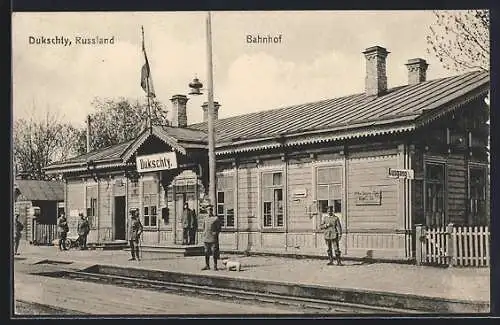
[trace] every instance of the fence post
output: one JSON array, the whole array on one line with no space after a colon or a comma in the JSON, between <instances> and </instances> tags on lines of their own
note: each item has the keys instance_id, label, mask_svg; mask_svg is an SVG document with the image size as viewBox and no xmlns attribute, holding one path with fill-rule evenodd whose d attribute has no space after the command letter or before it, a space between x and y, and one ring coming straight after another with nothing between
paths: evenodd
<instances>
[{"instance_id":1,"label":"fence post","mask_svg":"<svg viewBox=\"0 0 500 325\"><path fill-rule=\"evenodd\" d=\"M424 232L423 225L419 224L416 224L415 227L415 249L416 261L416 265L421 265L422 263L422 242L421 238L424 236Z\"/></svg>"},{"instance_id":2,"label":"fence post","mask_svg":"<svg viewBox=\"0 0 500 325\"><path fill-rule=\"evenodd\" d=\"M453 235L453 231L454 227L453 228L453 223L449 223L446 228L446 238L447 236L446 243L446 251L448 267L453 267L453 263L455 254L453 247L454 247L453 242L455 239Z\"/></svg>"}]
</instances>

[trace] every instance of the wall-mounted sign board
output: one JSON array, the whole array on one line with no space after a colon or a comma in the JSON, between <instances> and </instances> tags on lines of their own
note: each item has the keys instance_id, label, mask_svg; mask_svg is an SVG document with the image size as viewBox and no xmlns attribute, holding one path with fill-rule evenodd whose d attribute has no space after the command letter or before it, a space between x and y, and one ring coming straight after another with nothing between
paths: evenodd
<instances>
[{"instance_id":1,"label":"wall-mounted sign board","mask_svg":"<svg viewBox=\"0 0 500 325\"><path fill-rule=\"evenodd\" d=\"M414 179L414 171L411 169L397 169L389 168L388 171L388 176L389 178L404 179Z\"/></svg>"},{"instance_id":2,"label":"wall-mounted sign board","mask_svg":"<svg viewBox=\"0 0 500 325\"><path fill-rule=\"evenodd\" d=\"M372 191L359 191L354 193L356 202L356 205L381 205L382 192L379 190L376 190Z\"/></svg>"},{"instance_id":3,"label":"wall-mounted sign board","mask_svg":"<svg viewBox=\"0 0 500 325\"><path fill-rule=\"evenodd\" d=\"M136 157L136 161L137 171L140 173L156 171L172 169L176 169L177 165L176 152L163 152L165 153L160 153L148 155L138 156Z\"/></svg>"},{"instance_id":4,"label":"wall-mounted sign board","mask_svg":"<svg viewBox=\"0 0 500 325\"><path fill-rule=\"evenodd\" d=\"M296 199L300 198L304 198L307 197L307 189L305 188L297 188L292 191L292 197Z\"/></svg>"}]
</instances>

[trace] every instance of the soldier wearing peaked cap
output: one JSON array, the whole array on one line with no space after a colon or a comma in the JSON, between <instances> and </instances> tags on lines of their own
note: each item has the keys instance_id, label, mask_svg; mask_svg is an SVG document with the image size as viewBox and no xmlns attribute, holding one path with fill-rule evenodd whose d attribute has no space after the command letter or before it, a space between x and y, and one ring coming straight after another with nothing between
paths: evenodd
<instances>
[{"instance_id":1,"label":"soldier wearing peaked cap","mask_svg":"<svg viewBox=\"0 0 500 325\"><path fill-rule=\"evenodd\" d=\"M77 230L78 232L78 243L80 247L81 250L86 250L87 248L87 237L90 230L90 227L88 219L86 218L82 212L80 212L79 215L80 219L78 222Z\"/></svg>"},{"instance_id":2,"label":"soldier wearing peaked cap","mask_svg":"<svg viewBox=\"0 0 500 325\"><path fill-rule=\"evenodd\" d=\"M335 251L335 256L337 261L337 265L342 265L341 258L341 252L339 246L339 242L341 238L342 234L342 228L339 216L335 214L333 206L330 206L328 210L328 215L324 219L320 226L320 228L324 230L324 236L327 247L327 252L329 259L328 265L333 265L333 254L332 245Z\"/></svg>"},{"instance_id":3,"label":"soldier wearing peaked cap","mask_svg":"<svg viewBox=\"0 0 500 325\"><path fill-rule=\"evenodd\" d=\"M138 209L130 210L131 218L129 229L129 240L131 252L131 258L128 260L140 260L139 249L139 242L143 229L143 227L139 219L139 213Z\"/></svg>"},{"instance_id":4,"label":"soldier wearing peaked cap","mask_svg":"<svg viewBox=\"0 0 500 325\"><path fill-rule=\"evenodd\" d=\"M205 219L203 225L203 236L205 252L205 267L201 270L209 270L210 268L209 260L211 255L213 256L214 264L214 270L218 270L217 263L219 256L219 234L221 230L221 223L219 218L213 214L213 205L209 204L207 207L208 215Z\"/></svg>"}]
</instances>

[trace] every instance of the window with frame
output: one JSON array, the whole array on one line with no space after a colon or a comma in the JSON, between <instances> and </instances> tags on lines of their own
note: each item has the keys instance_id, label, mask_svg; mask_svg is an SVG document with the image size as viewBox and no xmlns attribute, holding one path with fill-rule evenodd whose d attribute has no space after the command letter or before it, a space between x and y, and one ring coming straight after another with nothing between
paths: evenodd
<instances>
[{"instance_id":1,"label":"window with frame","mask_svg":"<svg viewBox=\"0 0 500 325\"><path fill-rule=\"evenodd\" d=\"M469 214L470 212L469 222L473 225L488 225L486 206L486 170L484 167L474 166L469 166Z\"/></svg>"},{"instance_id":2,"label":"window with frame","mask_svg":"<svg viewBox=\"0 0 500 325\"><path fill-rule=\"evenodd\" d=\"M425 217L427 226L444 226L446 222L445 217L445 202L444 198L445 188L445 165L442 163L426 163L425 168Z\"/></svg>"},{"instance_id":3,"label":"window with frame","mask_svg":"<svg viewBox=\"0 0 500 325\"><path fill-rule=\"evenodd\" d=\"M217 215L221 221L221 226L227 228L231 228L235 226L234 203L234 189L233 191L234 183L234 175L217 175L217 204L216 211Z\"/></svg>"},{"instance_id":4,"label":"window with frame","mask_svg":"<svg viewBox=\"0 0 500 325\"><path fill-rule=\"evenodd\" d=\"M342 213L342 172L343 168L340 166L329 166L327 167L317 167L316 172L316 187L318 210L319 214L328 213L328 206L333 206L335 213Z\"/></svg>"},{"instance_id":5,"label":"window with frame","mask_svg":"<svg viewBox=\"0 0 500 325\"><path fill-rule=\"evenodd\" d=\"M262 174L262 190L263 226L267 228L278 228L284 226L284 205L283 182L283 172L266 172Z\"/></svg>"},{"instance_id":6,"label":"window with frame","mask_svg":"<svg viewBox=\"0 0 500 325\"><path fill-rule=\"evenodd\" d=\"M143 187L144 185L143 198L143 226L148 227L157 227L158 223L158 217L157 213L158 195L155 187L156 183L154 182L144 182Z\"/></svg>"},{"instance_id":7,"label":"window with frame","mask_svg":"<svg viewBox=\"0 0 500 325\"><path fill-rule=\"evenodd\" d=\"M97 210L97 187L88 187L87 189L86 202L86 216L87 216L90 228L94 229L96 228Z\"/></svg>"}]
</instances>

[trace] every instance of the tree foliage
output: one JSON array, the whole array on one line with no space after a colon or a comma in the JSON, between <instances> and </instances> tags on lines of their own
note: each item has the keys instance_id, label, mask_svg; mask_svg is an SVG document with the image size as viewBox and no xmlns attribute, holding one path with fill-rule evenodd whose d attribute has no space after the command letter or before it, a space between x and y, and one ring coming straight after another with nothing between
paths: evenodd
<instances>
[{"instance_id":1,"label":"tree foliage","mask_svg":"<svg viewBox=\"0 0 500 325\"><path fill-rule=\"evenodd\" d=\"M47 112L43 119L37 119L32 117L28 119L19 119L14 122L13 131L13 147L15 171L20 172L33 179L48 179L43 171L44 167L53 162L66 159L77 153L74 146L79 136L79 131L69 123L63 123L56 113Z\"/></svg>"},{"instance_id":2,"label":"tree foliage","mask_svg":"<svg viewBox=\"0 0 500 325\"><path fill-rule=\"evenodd\" d=\"M145 128L148 115L148 106L147 102L131 101L125 98L109 99L95 98L91 105L96 108L96 113L90 114L91 124L91 132L90 136L91 140L90 147L92 151L127 141L137 137ZM154 99L151 99L151 120L153 125L168 125L167 111L162 103ZM78 142L76 146L78 153L82 154L86 152L86 126L79 131Z\"/></svg>"},{"instance_id":3,"label":"tree foliage","mask_svg":"<svg viewBox=\"0 0 500 325\"><path fill-rule=\"evenodd\" d=\"M488 10L469 10L465 11L434 11L436 19L435 23L430 26L430 33L427 37L427 41L429 45L428 52L432 51L443 64L446 69L458 71L472 69L478 69L489 71L490 51L490 18Z\"/></svg>"}]
</instances>

